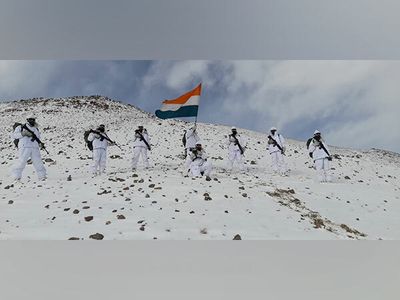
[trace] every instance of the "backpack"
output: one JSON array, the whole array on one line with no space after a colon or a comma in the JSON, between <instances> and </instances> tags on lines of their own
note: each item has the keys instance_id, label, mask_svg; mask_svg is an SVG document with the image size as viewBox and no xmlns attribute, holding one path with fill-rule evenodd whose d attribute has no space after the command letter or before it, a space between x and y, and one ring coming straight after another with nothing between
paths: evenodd
<instances>
[{"instance_id":1,"label":"backpack","mask_svg":"<svg viewBox=\"0 0 400 300\"><path fill-rule=\"evenodd\" d=\"M13 129L13 133L17 127L22 125L22 123L20 123L16 122L15 124L14 122ZM19 140L20 139L14 139L13 142L16 147L17 148L18 148Z\"/></svg>"},{"instance_id":2,"label":"backpack","mask_svg":"<svg viewBox=\"0 0 400 300\"><path fill-rule=\"evenodd\" d=\"M309 146L311 143L313 139L313 137L311 138L309 138L306 143L307 148L308 150Z\"/></svg>"},{"instance_id":3,"label":"backpack","mask_svg":"<svg viewBox=\"0 0 400 300\"><path fill-rule=\"evenodd\" d=\"M183 137L182 138L182 142L185 148L186 146L186 132L185 130Z\"/></svg>"},{"instance_id":4,"label":"backpack","mask_svg":"<svg viewBox=\"0 0 400 300\"><path fill-rule=\"evenodd\" d=\"M86 145L90 151L93 151L93 145L92 141L89 141L88 139L89 135L91 132L91 130L88 130L84 132L84 140Z\"/></svg>"}]
</instances>

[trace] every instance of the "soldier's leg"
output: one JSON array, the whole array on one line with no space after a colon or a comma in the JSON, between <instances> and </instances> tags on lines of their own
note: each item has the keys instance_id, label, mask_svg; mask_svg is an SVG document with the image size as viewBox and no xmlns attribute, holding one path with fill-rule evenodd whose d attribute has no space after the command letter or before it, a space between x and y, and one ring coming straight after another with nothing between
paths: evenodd
<instances>
[{"instance_id":1,"label":"soldier's leg","mask_svg":"<svg viewBox=\"0 0 400 300\"><path fill-rule=\"evenodd\" d=\"M107 151L104 149L100 149L100 155L99 164L99 168L100 174L104 173L106 168L107 155Z\"/></svg>"},{"instance_id":2,"label":"soldier's leg","mask_svg":"<svg viewBox=\"0 0 400 300\"><path fill-rule=\"evenodd\" d=\"M133 150L132 164L131 165L132 169L136 169L139 159L140 155L140 147L134 147Z\"/></svg>"},{"instance_id":3,"label":"soldier's leg","mask_svg":"<svg viewBox=\"0 0 400 300\"><path fill-rule=\"evenodd\" d=\"M13 168L12 172L12 176L17 180L21 179L23 171L30 157L32 148L23 148L18 151L19 152L18 159Z\"/></svg>"},{"instance_id":4,"label":"soldier's leg","mask_svg":"<svg viewBox=\"0 0 400 300\"><path fill-rule=\"evenodd\" d=\"M100 156L100 152L99 154L100 149L93 149L93 160L91 169L93 174L96 175L99 167L101 157Z\"/></svg>"},{"instance_id":5,"label":"soldier's leg","mask_svg":"<svg viewBox=\"0 0 400 300\"><path fill-rule=\"evenodd\" d=\"M317 174L317 178L319 182L324 182L325 180L324 172L323 167L323 159L319 159L315 161L315 167Z\"/></svg>"},{"instance_id":6,"label":"soldier's leg","mask_svg":"<svg viewBox=\"0 0 400 300\"><path fill-rule=\"evenodd\" d=\"M37 175L40 180L45 179L47 175L47 173L42 160L41 154L39 149L32 149L31 160L32 158L32 163L36 171Z\"/></svg>"},{"instance_id":7,"label":"soldier's leg","mask_svg":"<svg viewBox=\"0 0 400 300\"><path fill-rule=\"evenodd\" d=\"M142 146L141 155L142 153L142 158L145 168L149 168L148 153L148 149L147 149L143 147Z\"/></svg>"}]
</instances>

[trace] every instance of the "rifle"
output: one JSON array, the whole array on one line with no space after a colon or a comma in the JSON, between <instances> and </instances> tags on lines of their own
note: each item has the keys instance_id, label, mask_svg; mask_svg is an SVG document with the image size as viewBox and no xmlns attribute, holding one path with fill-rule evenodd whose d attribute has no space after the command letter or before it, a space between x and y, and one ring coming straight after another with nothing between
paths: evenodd
<instances>
[{"instance_id":1,"label":"rifle","mask_svg":"<svg viewBox=\"0 0 400 300\"><path fill-rule=\"evenodd\" d=\"M110 142L110 143L116 145L121 151L122 149L116 142L111 140L107 135L107 134L104 133L104 134L100 132L95 130L91 130L92 132L97 134L104 139L105 139Z\"/></svg>"},{"instance_id":2,"label":"rifle","mask_svg":"<svg viewBox=\"0 0 400 300\"><path fill-rule=\"evenodd\" d=\"M231 136L235 139L236 143L236 146L237 144L242 155L244 154L244 149L243 149L235 135L231 134L230 136Z\"/></svg>"},{"instance_id":3,"label":"rifle","mask_svg":"<svg viewBox=\"0 0 400 300\"><path fill-rule=\"evenodd\" d=\"M319 141L319 146L321 150L321 147L328 156L328 160L332 160L332 156L330 154L327 150L322 141Z\"/></svg>"},{"instance_id":4,"label":"rifle","mask_svg":"<svg viewBox=\"0 0 400 300\"><path fill-rule=\"evenodd\" d=\"M149 151L150 149L151 151L151 147L150 146L140 131L136 131L136 133L140 135L140 140L144 142L146 145Z\"/></svg>"},{"instance_id":5,"label":"rifle","mask_svg":"<svg viewBox=\"0 0 400 300\"><path fill-rule=\"evenodd\" d=\"M36 135L35 133L26 126L26 124L23 124L22 127L22 129L24 129L30 133L31 133L32 137L31 138L32 141L36 141L39 145L41 149L45 150L48 155L49 153L44 144Z\"/></svg>"},{"instance_id":6,"label":"rifle","mask_svg":"<svg viewBox=\"0 0 400 300\"><path fill-rule=\"evenodd\" d=\"M278 144L280 143L276 143L278 142L270 135L268 135L268 138L273 141L274 145L278 147L278 148L281 152L282 155L285 155L283 148Z\"/></svg>"}]
</instances>

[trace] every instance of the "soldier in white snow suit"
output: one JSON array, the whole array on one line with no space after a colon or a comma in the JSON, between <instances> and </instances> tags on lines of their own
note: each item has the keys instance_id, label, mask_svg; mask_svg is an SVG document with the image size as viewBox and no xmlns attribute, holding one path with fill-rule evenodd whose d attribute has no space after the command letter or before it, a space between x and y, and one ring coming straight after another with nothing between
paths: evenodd
<instances>
[{"instance_id":1,"label":"soldier in white snow suit","mask_svg":"<svg viewBox=\"0 0 400 300\"><path fill-rule=\"evenodd\" d=\"M188 129L185 134L185 142L186 140L185 147L186 158L185 167L188 169L191 163L190 157L191 153L191 151L196 147L196 143L200 141L200 137L198 136L197 131L196 125L194 125Z\"/></svg>"},{"instance_id":2,"label":"soldier in white snow suit","mask_svg":"<svg viewBox=\"0 0 400 300\"><path fill-rule=\"evenodd\" d=\"M328 148L321 136L321 133L317 130L316 130L308 148L309 152L309 156L313 159L315 168L317 172L319 182L331 182L330 167L330 162L332 159Z\"/></svg>"},{"instance_id":3,"label":"soldier in white snow suit","mask_svg":"<svg viewBox=\"0 0 400 300\"><path fill-rule=\"evenodd\" d=\"M92 142L93 146L93 163L91 168L93 176L101 175L105 172L107 156L107 149L109 145L114 145L109 139L106 133L105 129L105 125L101 124L95 131L91 131L88 137L88 141Z\"/></svg>"},{"instance_id":4,"label":"soldier in white snow suit","mask_svg":"<svg viewBox=\"0 0 400 300\"><path fill-rule=\"evenodd\" d=\"M237 132L237 131L236 127L232 127L231 130L231 134L229 134L227 142L228 148L228 169L232 171L234 163L236 162L238 166L241 171L244 171L245 167L244 166L244 159L245 143L243 139Z\"/></svg>"},{"instance_id":5,"label":"soldier in white snow suit","mask_svg":"<svg viewBox=\"0 0 400 300\"><path fill-rule=\"evenodd\" d=\"M190 158L190 171L192 176L195 177L200 177L204 174L206 176L206 180L209 181L211 180L210 175L212 168L211 162L207 160L207 155L200 142L197 142L195 146L190 152L189 156Z\"/></svg>"},{"instance_id":6,"label":"soldier in white snow suit","mask_svg":"<svg viewBox=\"0 0 400 300\"><path fill-rule=\"evenodd\" d=\"M273 171L278 173L282 175L286 175L286 167L284 159L284 154L286 149L285 144L285 140L283 136L281 134L277 133L277 129L273 126L270 130L270 134L268 136L268 149L271 156L272 163L272 167Z\"/></svg>"},{"instance_id":7,"label":"soldier in white snow suit","mask_svg":"<svg viewBox=\"0 0 400 300\"><path fill-rule=\"evenodd\" d=\"M149 165L147 151L152 149L151 148L150 143L150 139L146 129L143 128L143 126L139 126L137 130L135 130L135 134L133 142L133 151L132 166L132 170L136 170L140 157L141 157L144 164L145 168L149 168Z\"/></svg>"},{"instance_id":8,"label":"soldier in white snow suit","mask_svg":"<svg viewBox=\"0 0 400 300\"><path fill-rule=\"evenodd\" d=\"M39 144L37 140L34 139L34 134L41 142L41 137L35 117L29 117L26 124L22 124L16 127L12 134L12 138L18 140L18 159L12 171L12 174L15 180L20 180L22 176L23 171L26 165L28 160L31 159L33 165L38 176L39 180L45 180L47 175L46 170L42 161L40 150L41 148L45 148L43 144Z\"/></svg>"}]
</instances>

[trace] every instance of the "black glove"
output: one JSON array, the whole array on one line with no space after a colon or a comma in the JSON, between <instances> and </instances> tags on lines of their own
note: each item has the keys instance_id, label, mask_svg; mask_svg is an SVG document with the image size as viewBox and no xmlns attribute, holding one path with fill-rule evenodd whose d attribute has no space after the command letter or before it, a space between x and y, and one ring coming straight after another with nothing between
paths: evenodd
<instances>
[{"instance_id":1,"label":"black glove","mask_svg":"<svg viewBox=\"0 0 400 300\"><path fill-rule=\"evenodd\" d=\"M328 158L328 161L332 161L332 157L330 155Z\"/></svg>"},{"instance_id":2,"label":"black glove","mask_svg":"<svg viewBox=\"0 0 400 300\"><path fill-rule=\"evenodd\" d=\"M313 158L313 153L311 151L309 154L310 158Z\"/></svg>"}]
</instances>

